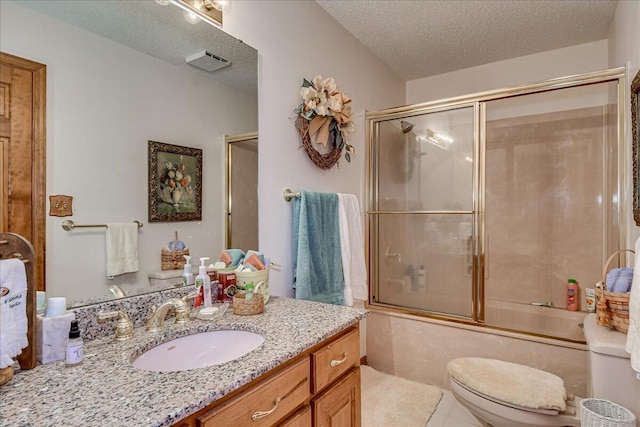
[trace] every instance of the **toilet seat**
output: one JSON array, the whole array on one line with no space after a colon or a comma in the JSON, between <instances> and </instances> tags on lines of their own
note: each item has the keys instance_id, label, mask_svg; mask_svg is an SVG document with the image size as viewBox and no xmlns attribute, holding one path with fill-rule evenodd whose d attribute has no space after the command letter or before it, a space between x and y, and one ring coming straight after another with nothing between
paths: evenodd
<instances>
[{"instance_id":1,"label":"toilet seat","mask_svg":"<svg viewBox=\"0 0 640 427\"><path fill-rule=\"evenodd\" d=\"M582 424L578 415L568 415L560 413L556 415L550 415L534 410L525 410L503 405L492 400L486 399L462 386L451 377L450 382L451 390L455 398L465 407L470 411L472 415L482 422L483 426L506 427L561 426L567 426L577 427ZM580 399L576 398L576 406Z\"/></svg>"},{"instance_id":2,"label":"toilet seat","mask_svg":"<svg viewBox=\"0 0 640 427\"><path fill-rule=\"evenodd\" d=\"M512 403L497 399L477 391L456 380L454 377L450 377L451 381L456 383L458 386L463 388L469 392L474 394L478 396L483 399L485 399L497 404L518 410L526 411L535 413L539 414L555 416L560 414L560 411L556 409L535 408L530 408L517 405Z\"/></svg>"},{"instance_id":3,"label":"toilet seat","mask_svg":"<svg viewBox=\"0 0 640 427\"><path fill-rule=\"evenodd\" d=\"M477 418L493 426L522 426L580 426L580 419L575 415L577 402L565 402L566 392L562 379L552 374L525 366L492 359L474 358L460 358L450 361L447 367L449 374L451 389L455 397Z\"/></svg>"}]
</instances>

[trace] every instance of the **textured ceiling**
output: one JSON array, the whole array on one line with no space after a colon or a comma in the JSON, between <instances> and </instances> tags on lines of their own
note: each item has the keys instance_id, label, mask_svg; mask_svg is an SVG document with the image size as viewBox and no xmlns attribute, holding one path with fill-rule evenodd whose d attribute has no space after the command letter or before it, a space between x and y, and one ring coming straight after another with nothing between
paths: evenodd
<instances>
[{"instance_id":1,"label":"textured ceiling","mask_svg":"<svg viewBox=\"0 0 640 427\"><path fill-rule=\"evenodd\" d=\"M182 17L182 10L172 5L162 6L153 1L74 0L46 1L27 0L17 2L24 6L103 36L162 60L209 77L221 83L257 97L257 51L220 30L204 22L190 24ZM230 60L233 64L226 68L210 73L194 68L186 63L185 57L205 50Z\"/></svg>"},{"instance_id":2,"label":"textured ceiling","mask_svg":"<svg viewBox=\"0 0 640 427\"><path fill-rule=\"evenodd\" d=\"M613 18L617 1L607 0L548 0L542 1L520 0L408 0L315 0L319 5L393 70L401 79L408 80L430 76L502 60L607 38L608 30Z\"/></svg>"}]
</instances>

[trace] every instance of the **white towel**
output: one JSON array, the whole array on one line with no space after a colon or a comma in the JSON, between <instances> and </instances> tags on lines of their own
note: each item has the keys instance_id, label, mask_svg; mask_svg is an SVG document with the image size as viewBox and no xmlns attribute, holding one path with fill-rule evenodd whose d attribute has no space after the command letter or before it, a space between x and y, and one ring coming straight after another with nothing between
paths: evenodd
<instances>
[{"instance_id":1,"label":"white towel","mask_svg":"<svg viewBox=\"0 0 640 427\"><path fill-rule=\"evenodd\" d=\"M629 328L627 334L627 339L625 348L630 354L631 367L637 372L640 372L640 238L637 239L635 246L634 272L629 305Z\"/></svg>"},{"instance_id":2,"label":"white towel","mask_svg":"<svg viewBox=\"0 0 640 427\"><path fill-rule=\"evenodd\" d=\"M138 224L134 222L116 223L107 224L106 233L106 273L108 278L126 273L134 272L138 271Z\"/></svg>"},{"instance_id":3,"label":"white towel","mask_svg":"<svg viewBox=\"0 0 640 427\"><path fill-rule=\"evenodd\" d=\"M28 344L27 332L28 322L26 314L27 296L27 284L25 267L23 261L16 259L0 260L0 368L5 368L13 364L13 357L17 356Z\"/></svg>"},{"instance_id":4,"label":"white towel","mask_svg":"<svg viewBox=\"0 0 640 427\"><path fill-rule=\"evenodd\" d=\"M352 194L342 194L338 193L339 201L339 218L340 238L344 279L344 305L353 306L353 299L368 300L367 275L364 252L364 244L359 205L356 196Z\"/></svg>"}]
</instances>

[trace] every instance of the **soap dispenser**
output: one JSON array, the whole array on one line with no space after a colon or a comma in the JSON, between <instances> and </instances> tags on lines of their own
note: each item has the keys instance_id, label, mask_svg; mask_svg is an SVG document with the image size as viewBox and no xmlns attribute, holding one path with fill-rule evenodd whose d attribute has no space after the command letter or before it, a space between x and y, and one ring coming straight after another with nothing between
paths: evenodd
<instances>
[{"instance_id":1,"label":"soap dispenser","mask_svg":"<svg viewBox=\"0 0 640 427\"><path fill-rule=\"evenodd\" d=\"M200 258L201 265L199 266L199 270L198 274L195 279L195 285L199 292L201 292L204 300L204 307L209 307L212 305L211 296L211 286L210 279L207 273L205 262L210 259L207 257Z\"/></svg>"},{"instance_id":2,"label":"soap dispenser","mask_svg":"<svg viewBox=\"0 0 640 427\"><path fill-rule=\"evenodd\" d=\"M182 277L182 284L183 286L187 286L194 285L195 282L194 277L192 273L192 267L190 263L190 261L191 257L187 255L184 255L186 262L184 266L184 271Z\"/></svg>"}]
</instances>

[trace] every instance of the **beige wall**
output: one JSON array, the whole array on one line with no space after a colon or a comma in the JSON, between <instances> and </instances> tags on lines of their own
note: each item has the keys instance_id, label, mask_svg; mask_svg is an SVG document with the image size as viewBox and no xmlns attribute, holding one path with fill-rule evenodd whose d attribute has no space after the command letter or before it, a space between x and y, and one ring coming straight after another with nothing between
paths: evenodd
<instances>
[{"instance_id":1,"label":"beige wall","mask_svg":"<svg viewBox=\"0 0 640 427\"><path fill-rule=\"evenodd\" d=\"M640 25L640 1L634 0L620 0L609 32L608 45L608 58L610 67L615 67L628 65L630 81L640 69ZM640 233L640 228L635 225L632 215L632 166L630 158L627 164L626 179L625 187L627 191L627 206L624 212L626 218L625 222L628 226L627 231L628 248L632 248ZM627 126L626 150L631 153L631 124L629 119ZM626 104L626 114L630 118L630 103ZM633 263L632 257L628 256L628 262Z\"/></svg>"},{"instance_id":2,"label":"beige wall","mask_svg":"<svg viewBox=\"0 0 640 427\"><path fill-rule=\"evenodd\" d=\"M272 271L271 290L275 295L292 296L291 235L292 219L292 206L283 200L282 193L285 188L332 192L352 193L359 197L362 210L365 180L365 166L364 111L381 109L404 103L404 82L313 1L238 1L231 2L229 12L225 14L224 30L259 50L259 188L260 250L274 261L282 264L282 271ZM299 93L303 77L309 79L319 74L325 77L333 77L340 89L352 99L352 115L356 128L351 142L357 151L350 164L341 159L339 167L324 171L315 166L300 147L299 137L294 126L293 111L301 102Z\"/></svg>"}]
</instances>

